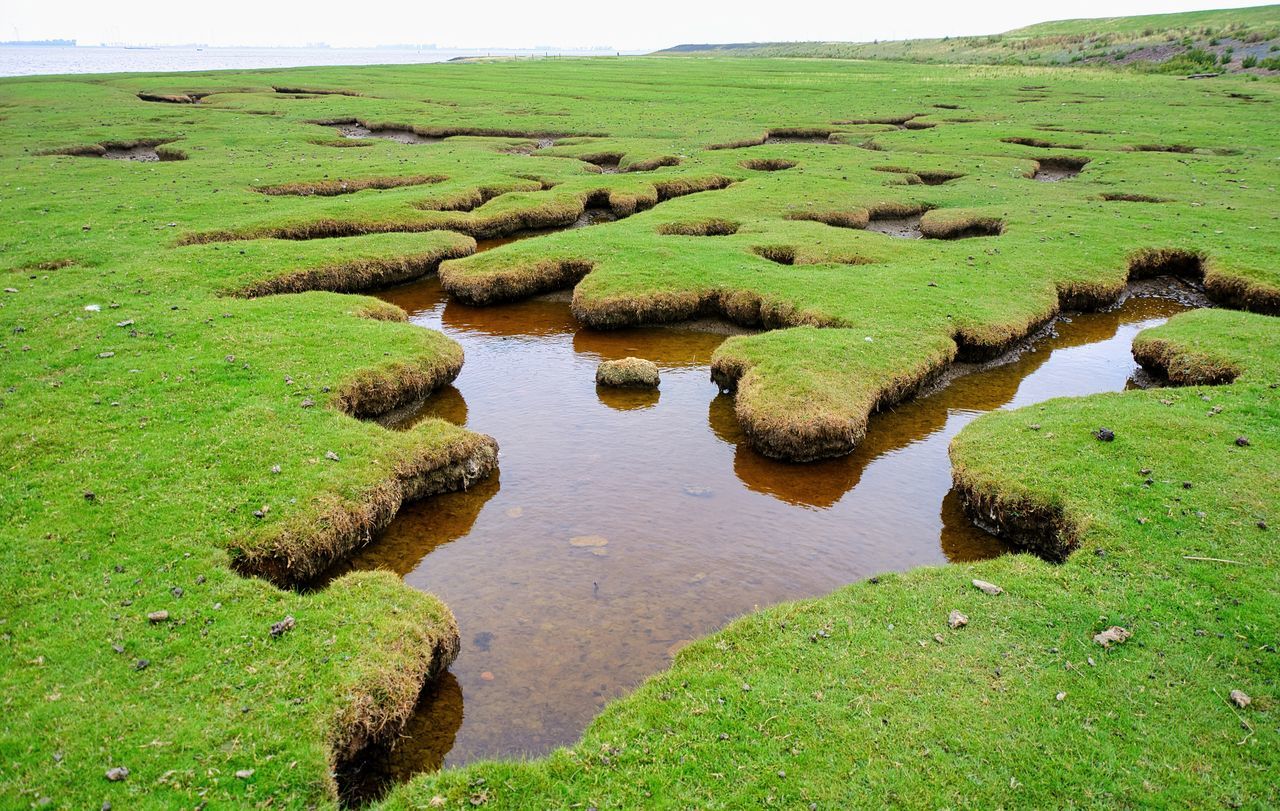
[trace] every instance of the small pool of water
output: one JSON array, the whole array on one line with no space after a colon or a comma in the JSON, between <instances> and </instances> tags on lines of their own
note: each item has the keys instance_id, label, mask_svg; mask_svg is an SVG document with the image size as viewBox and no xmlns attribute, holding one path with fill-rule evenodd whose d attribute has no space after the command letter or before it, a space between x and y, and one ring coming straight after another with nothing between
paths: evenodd
<instances>
[{"instance_id":1,"label":"small pool of water","mask_svg":"<svg viewBox=\"0 0 1280 811\"><path fill-rule=\"evenodd\" d=\"M724 335L670 327L599 332L579 326L563 297L481 309L447 301L434 277L381 294L410 313L414 323L442 331L464 345L467 360L459 379L415 412L396 415L394 428L434 415L496 437L501 445L500 473L470 490L410 504L382 536L348 564L351 569L394 569L412 586L436 594L453 609L462 630L462 652L446 678L428 690L406 737L389 759L368 761L366 779L378 780L486 757L534 756L574 741L605 704L665 667L678 648L761 606L821 594L880 572L997 556L1001 543L967 523L952 492L947 443L968 422L991 409L1028 405L1051 397L1123 390L1137 370L1129 351L1135 334L1186 308L1171 300L1134 297L1110 313L1073 316L1017 361L960 377L943 390L872 418L866 441L849 457L802 465L766 459L749 448L733 416L733 403L709 380L709 359ZM598 361L630 356L652 359L663 371L659 392L597 389L593 379Z\"/></svg>"}]
</instances>

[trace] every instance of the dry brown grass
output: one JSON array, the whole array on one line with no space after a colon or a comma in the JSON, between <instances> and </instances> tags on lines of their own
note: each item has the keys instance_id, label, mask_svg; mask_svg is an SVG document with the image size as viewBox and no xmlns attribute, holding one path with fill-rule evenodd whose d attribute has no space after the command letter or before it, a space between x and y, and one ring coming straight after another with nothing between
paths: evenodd
<instances>
[{"instance_id":1,"label":"dry brown grass","mask_svg":"<svg viewBox=\"0 0 1280 811\"><path fill-rule=\"evenodd\" d=\"M1243 372L1238 365L1189 348L1185 345L1161 339L1144 338L1140 335L1133 343L1133 354L1136 361L1144 367L1164 377L1172 384L1181 386L1194 385L1220 385L1232 383Z\"/></svg>"},{"instance_id":2,"label":"dry brown grass","mask_svg":"<svg viewBox=\"0 0 1280 811\"><path fill-rule=\"evenodd\" d=\"M950 364L954 356L954 345L921 359L912 368L900 370L870 385L855 385L824 405L811 400L801 411L791 407L780 408L771 403L763 382L745 359L734 354L731 343L726 342L713 358L712 379L725 391L735 391L735 415L753 447L766 456L800 462L843 455L852 451L864 437L870 415L904 400L931 384Z\"/></svg>"},{"instance_id":3,"label":"dry brown grass","mask_svg":"<svg viewBox=\"0 0 1280 811\"><path fill-rule=\"evenodd\" d=\"M1147 248L1131 253L1128 260L1129 279L1141 279L1169 275L1195 282L1203 281L1205 274L1205 256L1202 252L1176 248Z\"/></svg>"},{"instance_id":4,"label":"dry brown grass","mask_svg":"<svg viewBox=\"0 0 1280 811\"><path fill-rule=\"evenodd\" d=\"M442 286L449 295L467 304L479 306L521 299L574 286L595 267L591 260L571 258L555 259L548 258L480 274L468 273L466 269L449 262L442 264L439 271Z\"/></svg>"},{"instance_id":5,"label":"dry brown grass","mask_svg":"<svg viewBox=\"0 0 1280 811\"><path fill-rule=\"evenodd\" d=\"M855 208L848 210L828 210L792 212L787 215L787 219L793 220L818 222L835 227L858 229L865 229L870 219L870 212L864 208Z\"/></svg>"},{"instance_id":6,"label":"dry brown grass","mask_svg":"<svg viewBox=\"0 0 1280 811\"><path fill-rule=\"evenodd\" d=\"M306 517L273 525L267 532L235 539L230 549L234 568L244 575L261 577L285 588L309 582L338 561L371 542L376 533L389 524L403 503L430 495L463 489L490 474L496 467L498 449L496 441L485 435L461 431L443 443L433 442L395 464L389 476L350 500L329 492L315 497L312 508L296 513Z\"/></svg>"},{"instance_id":7,"label":"dry brown grass","mask_svg":"<svg viewBox=\"0 0 1280 811\"><path fill-rule=\"evenodd\" d=\"M1206 294L1215 302L1227 307L1271 315L1280 315L1280 288L1230 274L1222 269L1211 267L1205 273L1204 282Z\"/></svg>"},{"instance_id":8,"label":"dry brown grass","mask_svg":"<svg viewBox=\"0 0 1280 811\"><path fill-rule=\"evenodd\" d=\"M700 220L665 223L658 227L657 232L662 235L695 236L726 236L736 234L740 226L738 222L717 218L709 218Z\"/></svg>"},{"instance_id":9,"label":"dry brown grass","mask_svg":"<svg viewBox=\"0 0 1280 811\"><path fill-rule=\"evenodd\" d=\"M769 136L767 131L758 136L750 137L708 145L705 149L712 150L735 149L763 145Z\"/></svg>"},{"instance_id":10,"label":"dry brown grass","mask_svg":"<svg viewBox=\"0 0 1280 811\"><path fill-rule=\"evenodd\" d=\"M357 91L346 89L328 89L296 88L273 86L274 92L284 94L321 95L336 95L356 97L363 95Z\"/></svg>"},{"instance_id":11,"label":"dry brown grass","mask_svg":"<svg viewBox=\"0 0 1280 811\"><path fill-rule=\"evenodd\" d=\"M208 93L163 94L144 92L139 92L135 95L142 101L153 102L183 104L194 104L199 102L203 98L211 94Z\"/></svg>"},{"instance_id":12,"label":"dry brown grass","mask_svg":"<svg viewBox=\"0 0 1280 811\"><path fill-rule=\"evenodd\" d=\"M906 175L909 183L921 183L925 185L941 185L952 180L964 177L964 173L941 170L915 170L897 166L880 166L872 168L876 171Z\"/></svg>"},{"instance_id":13,"label":"dry brown grass","mask_svg":"<svg viewBox=\"0 0 1280 811\"><path fill-rule=\"evenodd\" d=\"M652 171L662 167L670 167L679 165L682 161L678 156L672 155L664 155L630 163L622 170L628 172L641 172Z\"/></svg>"},{"instance_id":14,"label":"dry brown grass","mask_svg":"<svg viewBox=\"0 0 1280 811\"><path fill-rule=\"evenodd\" d=\"M797 247L790 245L775 245L754 246L751 250L756 255L773 262L784 265L796 265Z\"/></svg>"},{"instance_id":15,"label":"dry brown grass","mask_svg":"<svg viewBox=\"0 0 1280 811\"><path fill-rule=\"evenodd\" d=\"M998 217L971 213L953 209L935 209L924 213L921 223L921 230L926 238L939 239L955 239L985 236L997 236L1004 232L1004 221Z\"/></svg>"},{"instance_id":16,"label":"dry brown grass","mask_svg":"<svg viewBox=\"0 0 1280 811\"><path fill-rule=\"evenodd\" d=\"M1077 144L1063 144L1046 141L1041 139L1022 137L1008 137L1000 139L1003 143L1014 144L1038 148L1049 149L1062 149L1075 150L1082 149L1084 146Z\"/></svg>"},{"instance_id":17,"label":"dry brown grass","mask_svg":"<svg viewBox=\"0 0 1280 811\"><path fill-rule=\"evenodd\" d=\"M658 367L654 362L636 357L629 357L621 359L604 361L599 364L595 378L597 385L612 387L655 388L660 385L660 375Z\"/></svg>"},{"instance_id":18,"label":"dry brown grass","mask_svg":"<svg viewBox=\"0 0 1280 811\"><path fill-rule=\"evenodd\" d=\"M341 293L363 292L412 280L436 271L442 261L469 255L474 252L474 246L469 244L442 247L428 252L404 256L357 260L324 267L306 269L258 281L234 291L234 295L247 298L319 290Z\"/></svg>"},{"instance_id":19,"label":"dry brown grass","mask_svg":"<svg viewBox=\"0 0 1280 811\"><path fill-rule=\"evenodd\" d=\"M1197 149L1192 145L1179 144L1168 145L1160 144L1142 144L1133 146L1133 151L1146 152L1159 152L1183 154L1192 153Z\"/></svg>"},{"instance_id":20,"label":"dry brown grass","mask_svg":"<svg viewBox=\"0 0 1280 811\"><path fill-rule=\"evenodd\" d=\"M710 317L723 319L743 327L773 329L794 326L838 327L841 323L830 317L798 309L794 304L751 291L728 289L711 289L700 292L660 292L637 297L627 296L586 301L575 292L571 309L576 319L589 326L603 329L642 325L663 324Z\"/></svg>"},{"instance_id":21,"label":"dry brown grass","mask_svg":"<svg viewBox=\"0 0 1280 811\"><path fill-rule=\"evenodd\" d=\"M779 171L789 169L794 167L798 164L791 160L776 158L754 158L741 161L739 165L744 168L756 171Z\"/></svg>"},{"instance_id":22,"label":"dry brown grass","mask_svg":"<svg viewBox=\"0 0 1280 811\"><path fill-rule=\"evenodd\" d=\"M409 176L387 176L364 178L338 179L329 179L317 181L302 181L266 186L254 187L255 191L270 195L315 196L334 196L353 193L368 189L381 190L438 183L448 179L441 175L411 175Z\"/></svg>"},{"instance_id":23,"label":"dry brown grass","mask_svg":"<svg viewBox=\"0 0 1280 811\"><path fill-rule=\"evenodd\" d=\"M336 390L334 408L357 418L368 418L377 416L421 399L442 386L452 382L461 370L463 359L462 349L455 344L449 344L447 348L411 361L395 361L376 368L362 370Z\"/></svg>"},{"instance_id":24,"label":"dry brown grass","mask_svg":"<svg viewBox=\"0 0 1280 811\"><path fill-rule=\"evenodd\" d=\"M374 663L367 664L347 690L346 699L330 720L328 741L330 773L338 777L338 784L332 787L341 806L346 798L341 795L344 774L358 767L363 753L371 747L390 743L403 729L415 708L423 688L447 670L460 651L460 635L456 620L446 608L440 617L437 612L412 611L404 620L398 634L387 640ZM355 601L384 598L382 594L366 596L362 593L378 579L391 579L395 576L386 572L359 572L340 578L329 587L333 597Z\"/></svg>"},{"instance_id":25,"label":"dry brown grass","mask_svg":"<svg viewBox=\"0 0 1280 811\"><path fill-rule=\"evenodd\" d=\"M1100 195L1102 200L1112 202L1130 202L1153 203L1160 203L1171 202L1170 199L1143 194L1129 193L1104 193Z\"/></svg>"}]
</instances>

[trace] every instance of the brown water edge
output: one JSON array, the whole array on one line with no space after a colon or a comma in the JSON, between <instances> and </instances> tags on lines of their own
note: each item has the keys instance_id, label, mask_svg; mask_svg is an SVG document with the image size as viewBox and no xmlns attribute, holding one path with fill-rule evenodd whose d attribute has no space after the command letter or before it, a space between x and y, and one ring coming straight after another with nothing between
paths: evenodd
<instances>
[{"instance_id":1,"label":"brown water edge","mask_svg":"<svg viewBox=\"0 0 1280 811\"><path fill-rule=\"evenodd\" d=\"M786 600L815 596L883 571L991 557L1004 551L1000 543L968 523L952 493L946 445L963 426L987 410L1028 405L1051 397L1119 390L1133 383L1132 338L1188 306L1166 298L1131 298L1113 312L1073 316L1056 323L1045 338L1003 366L963 368L947 388L872 418L866 441L849 457L801 465L767 459L750 450L733 415L733 403L708 380L708 361L723 335L674 327L597 332L578 326L564 300L543 299L479 309L446 301L434 277L382 294L411 313L415 323L442 330L464 346L468 360L456 384L388 423L403 428L426 416L439 416L499 438L501 474L465 492L439 496L407 507L379 539L343 569L391 568L413 586L439 595L458 616L464 646L451 671L457 687L428 689L407 735L389 756L367 758L344 782L370 796L391 780L479 758L537 755L575 740L604 704L664 667L681 646L756 608ZM593 381L597 362L632 355L655 360L664 374L659 392L598 390Z\"/></svg>"}]
</instances>

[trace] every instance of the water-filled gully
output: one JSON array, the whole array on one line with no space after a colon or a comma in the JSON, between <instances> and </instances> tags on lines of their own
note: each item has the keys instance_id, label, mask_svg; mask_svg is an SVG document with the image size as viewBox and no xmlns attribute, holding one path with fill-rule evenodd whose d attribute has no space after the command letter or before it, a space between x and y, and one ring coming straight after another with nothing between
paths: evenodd
<instances>
[{"instance_id":1,"label":"water-filled gully","mask_svg":"<svg viewBox=\"0 0 1280 811\"><path fill-rule=\"evenodd\" d=\"M399 429L432 415L493 435L501 442L500 473L468 491L439 496L406 507L386 531L342 570L388 568L447 602L459 620L464 646L450 673L427 690L407 733L392 752L365 759L347 784L357 794L421 771L481 758L535 755L574 741L603 705L666 666L679 647L760 606L821 594L880 572L996 556L1004 547L966 521L951 490L947 443L961 428L986 410L1024 406L1054 397L1125 389L1137 371L1129 351L1135 334L1188 307L1165 298L1131 298L1111 312L1070 316L1015 361L956 378L946 388L873 417L865 442L849 457L802 465L763 458L747 445L733 415L733 402L709 381L709 360L724 334L676 327L593 331L577 324L563 295L480 309L447 300L434 276L380 294L409 312L414 323L442 331L464 346L467 361L456 383L387 423ZM593 376L599 360L630 356L652 359L663 369L659 392L597 389Z\"/></svg>"},{"instance_id":2,"label":"water-filled gully","mask_svg":"<svg viewBox=\"0 0 1280 811\"><path fill-rule=\"evenodd\" d=\"M664 667L681 646L762 605L819 595L874 573L1002 554L1005 546L966 521L953 494L946 448L955 433L985 411L1134 386L1133 337L1189 306L1166 298L1132 297L1114 311L1071 316L1013 361L958 376L940 391L873 417L866 439L850 457L803 465L774 461L752 451L733 416L733 402L709 380L709 362L726 331L675 327L599 331L583 328L571 315L566 294L482 309L448 300L434 276L379 294L409 313L414 323L451 335L466 351L466 365L455 384L384 422L401 430L430 415L491 434L503 445L499 474L473 488L408 505L383 535L339 570L387 568L448 603L462 628L462 652L450 672L427 691L398 746L360 761L360 774L346 775L347 791L367 797L390 780L483 757L535 755L573 741L605 703ZM663 370L659 391L598 389L593 378L599 361L630 356L650 358ZM481 241L480 250L513 241L509 238ZM576 225L589 225L600 212L588 212Z\"/></svg>"}]
</instances>

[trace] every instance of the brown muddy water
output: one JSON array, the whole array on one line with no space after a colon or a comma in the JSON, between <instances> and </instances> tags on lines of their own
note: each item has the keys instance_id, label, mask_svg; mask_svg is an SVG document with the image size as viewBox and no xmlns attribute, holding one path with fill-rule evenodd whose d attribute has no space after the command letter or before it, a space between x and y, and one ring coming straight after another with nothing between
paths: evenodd
<instances>
[{"instance_id":1,"label":"brown muddy water","mask_svg":"<svg viewBox=\"0 0 1280 811\"><path fill-rule=\"evenodd\" d=\"M1137 371L1129 351L1135 334L1188 307L1167 299L1133 298L1110 313L1071 316L1012 362L960 376L944 389L873 417L865 442L849 457L801 465L767 459L749 448L733 416L733 402L709 380L709 360L724 334L675 328L592 331L575 322L564 296L479 309L447 300L433 277L381 294L410 313L414 323L442 331L464 345L467 361L457 381L416 409L389 417L390 427L405 428L424 416L438 416L496 437L501 445L500 473L466 492L438 496L406 507L392 525L347 568L396 570L412 586L436 594L452 608L461 626L462 652L446 677L429 687L405 736L392 754L367 759L347 785L366 795L383 781L479 758L533 756L574 741L605 704L665 667L680 647L753 610L780 601L817 596L879 572L998 556L1003 545L967 522L952 491L947 443L969 421L992 409L1024 406L1054 397L1125 389ZM663 371L659 391L597 389L593 379L598 362L630 356L652 359Z\"/></svg>"}]
</instances>

